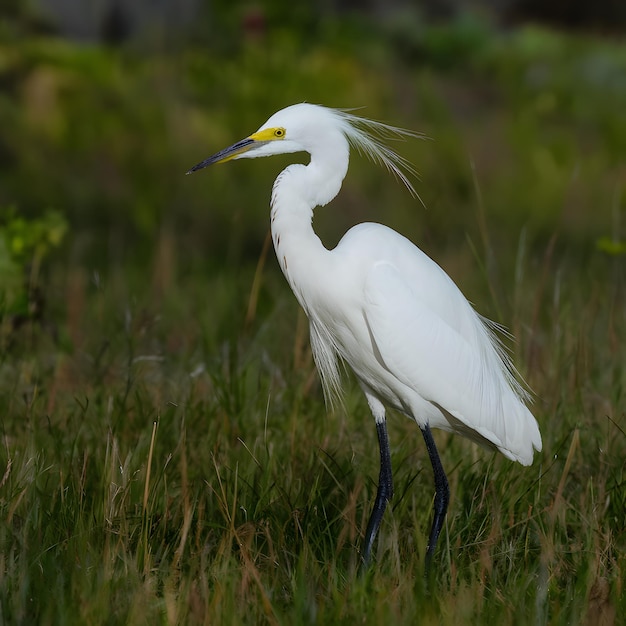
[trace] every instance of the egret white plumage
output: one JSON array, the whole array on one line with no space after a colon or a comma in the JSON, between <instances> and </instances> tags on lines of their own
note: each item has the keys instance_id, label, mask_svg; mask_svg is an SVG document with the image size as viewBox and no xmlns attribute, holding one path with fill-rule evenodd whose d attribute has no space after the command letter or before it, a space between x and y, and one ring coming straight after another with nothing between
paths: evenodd
<instances>
[{"instance_id":1,"label":"egret white plumage","mask_svg":"<svg viewBox=\"0 0 626 626\"><path fill-rule=\"evenodd\" d=\"M408 131L355 116L345 111L305 103L290 106L274 114L257 132L194 166L188 173L227 160L300 152L310 153L309 164L292 164L282 171L274 183L271 199L271 233L278 262L295 295L308 316L313 354L328 400L341 393L340 361L350 364L365 395L376 424L380 450L380 472L377 496L365 534L362 551L363 562L367 565L386 505L393 495L393 481L386 421L386 406L403 413L416 421L423 435L435 477L434 513L427 551L428 560L432 559L448 506L450 489L430 428L438 428L457 433L479 443L499 450L508 458L529 466L542 445L538 424L527 407L528 395L516 380L514 368L493 332L496 325L479 316L448 275L408 239L379 223L362 223L350 229L334 249L326 249L312 228L313 210L330 202L338 193L348 169L350 146L390 169L414 193L410 180L411 166L383 142L393 136L415 136Z\"/></svg>"}]
</instances>

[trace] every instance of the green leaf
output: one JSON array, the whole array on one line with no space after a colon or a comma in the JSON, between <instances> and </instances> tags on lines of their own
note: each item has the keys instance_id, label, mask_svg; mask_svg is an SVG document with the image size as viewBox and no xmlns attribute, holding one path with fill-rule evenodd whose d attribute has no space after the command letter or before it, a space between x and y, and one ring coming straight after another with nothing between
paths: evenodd
<instances>
[{"instance_id":1,"label":"green leaf","mask_svg":"<svg viewBox=\"0 0 626 626\"><path fill-rule=\"evenodd\" d=\"M599 251L603 252L612 256L620 256L626 254L626 242L622 241L615 240L607 236L599 238L596 242L596 247Z\"/></svg>"}]
</instances>

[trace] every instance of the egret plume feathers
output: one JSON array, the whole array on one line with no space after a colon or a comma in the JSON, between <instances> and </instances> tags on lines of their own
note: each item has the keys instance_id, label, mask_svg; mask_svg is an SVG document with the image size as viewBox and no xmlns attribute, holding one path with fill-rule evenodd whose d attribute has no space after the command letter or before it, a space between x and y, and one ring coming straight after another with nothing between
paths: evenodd
<instances>
[{"instance_id":1,"label":"egret plume feathers","mask_svg":"<svg viewBox=\"0 0 626 626\"><path fill-rule=\"evenodd\" d=\"M490 342L498 356L502 365L502 371L508 383L518 398L523 402L532 402L532 394L527 387L527 384L514 364L510 354L510 348L505 344L503 338L514 342L514 337L504 326L481 315L477 314L482 323L487 338Z\"/></svg>"},{"instance_id":2,"label":"egret plume feathers","mask_svg":"<svg viewBox=\"0 0 626 626\"><path fill-rule=\"evenodd\" d=\"M384 142L392 140L402 140L408 137L413 138L426 139L423 134L354 115L347 110L336 109L334 110L342 124L342 129L350 145L373 162L382 165L406 186L412 196L423 202L410 181L410 177L419 178L419 174L408 160L398 154Z\"/></svg>"}]
</instances>

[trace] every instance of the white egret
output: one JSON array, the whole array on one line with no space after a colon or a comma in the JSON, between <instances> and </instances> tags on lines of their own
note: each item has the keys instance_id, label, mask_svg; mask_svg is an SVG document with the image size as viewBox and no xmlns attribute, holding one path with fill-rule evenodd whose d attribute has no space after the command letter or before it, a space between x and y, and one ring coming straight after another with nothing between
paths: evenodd
<instances>
[{"instance_id":1,"label":"white egret","mask_svg":"<svg viewBox=\"0 0 626 626\"><path fill-rule=\"evenodd\" d=\"M498 450L510 459L530 466L534 450L541 451L542 443L537 422L527 407L528 395L516 380L514 369L493 332L496 325L479 316L448 275L409 240L385 226L374 223L358 224L349 230L334 249L326 249L312 228L313 210L330 202L338 193L348 169L350 146L390 169L415 194L407 175L412 171L409 164L383 143L392 136L416 136L413 133L330 108L304 103L288 107L274 114L258 131L191 168L188 173L232 159L261 157L285 153L308 152L310 163L289 165L275 180L271 198L271 235L280 267L309 320L313 354L328 400L340 393L340 361L348 363L354 371L375 419L380 449L380 471L377 495L362 545L362 561L367 566L384 511L394 492L386 419L386 406L412 417L421 429L434 473L435 490L433 519L427 550L427 564L434 553L449 501L449 486L430 428L442 428Z\"/></svg>"}]
</instances>

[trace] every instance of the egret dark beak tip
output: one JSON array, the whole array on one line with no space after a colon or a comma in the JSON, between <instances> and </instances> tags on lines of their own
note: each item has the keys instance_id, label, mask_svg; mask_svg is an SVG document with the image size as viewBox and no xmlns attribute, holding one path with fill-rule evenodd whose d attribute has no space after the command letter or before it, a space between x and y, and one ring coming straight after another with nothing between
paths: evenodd
<instances>
[{"instance_id":1,"label":"egret dark beak tip","mask_svg":"<svg viewBox=\"0 0 626 626\"><path fill-rule=\"evenodd\" d=\"M200 169L202 169L211 164L212 160L213 159L209 158L195 165L186 172L186 176Z\"/></svg>"}]
</instances>

